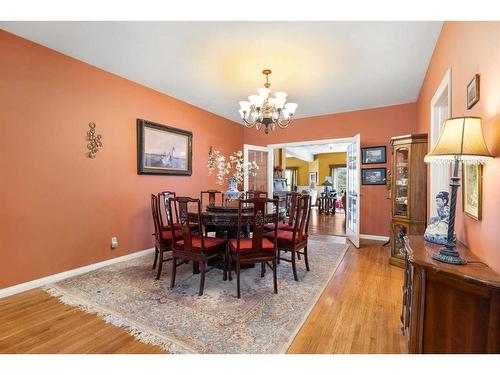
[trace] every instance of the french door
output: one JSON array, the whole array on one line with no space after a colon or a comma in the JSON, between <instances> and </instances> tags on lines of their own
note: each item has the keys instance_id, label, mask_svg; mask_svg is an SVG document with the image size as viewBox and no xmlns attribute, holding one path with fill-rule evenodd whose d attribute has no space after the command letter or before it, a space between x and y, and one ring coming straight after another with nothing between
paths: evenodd
<instances>
[{"instance_id":1,"label":"french door","mask_svg":"<svg viewBox=\"0 0 500 375\"><path fill-rule=\"evenodd\" d=\"M255 175L250 175L246 174L244 180L244 190L247 191L252 190L267 191L269 196L272 197L272 177L273 173L272 169L273 165L272 157L273 155L272 150L267 147L244 144L243 150L245 163L254 162L258 165Z\"/></svg>"},{"instance_id":2,"label":"french door","mask_svg":"<svg viewBox=\"0 0 500 375\"><path fill-rule=\"evenodd\" d=\"M360 133L353 138L351 143L349 143L347 151L347 194L346 227L346 234L348 239L359 249L360 235L360 165Z\"/></svg>"}]
</instances>

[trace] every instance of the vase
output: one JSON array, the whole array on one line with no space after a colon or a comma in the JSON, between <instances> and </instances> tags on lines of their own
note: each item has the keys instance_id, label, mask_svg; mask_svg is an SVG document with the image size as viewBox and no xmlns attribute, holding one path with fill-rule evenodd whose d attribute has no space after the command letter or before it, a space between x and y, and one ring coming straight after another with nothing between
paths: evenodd
<instances>
[{"instance_id":1,"label":"vase","mask_svg":"<svg viewBox=\"0 0 500 375\"><path fill-rule=\"evenodd\" d=\"M238 189L238 183L236 179L237 178L232 177L228 179L228 189L225 194L226 194L226 198L229 200L235 200L239 199L240 195L240 191Z\"/></svg>"}]
</instances>

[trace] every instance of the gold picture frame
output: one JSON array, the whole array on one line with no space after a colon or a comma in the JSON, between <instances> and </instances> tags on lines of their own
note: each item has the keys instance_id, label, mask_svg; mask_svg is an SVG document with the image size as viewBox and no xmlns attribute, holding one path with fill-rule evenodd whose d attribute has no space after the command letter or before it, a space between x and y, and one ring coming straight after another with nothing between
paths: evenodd
<instances>
[{"instance_id":1,"label":"gold picture frame","mask_svg":"<svg viewBox=\"0 0 500 375\"><path fill-rule=\"evenodd\" d=\"M482 178L483 166L480 164L463 164L462 173L462 179L463 183L462 190L462 198L463 212L476 220L481 220L482 216Z\"/></svg>"},{"instance_id":2,"label":"gold picture frame","mask_svg":"<svg viewBox=\"0 0 500 375\"><path fill-rule=\"evenodd\" d=\"M480 99L480 76L479 74L475 74L473 78L469 83L467 86L467 109L471 109Z\"/></svg>"}]
</instances>

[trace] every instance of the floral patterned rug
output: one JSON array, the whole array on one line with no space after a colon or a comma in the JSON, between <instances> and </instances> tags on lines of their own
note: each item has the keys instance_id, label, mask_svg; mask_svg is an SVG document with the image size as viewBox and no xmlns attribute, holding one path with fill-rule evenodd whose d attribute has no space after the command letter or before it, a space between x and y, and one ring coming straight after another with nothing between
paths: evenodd
<instances>
[{"instance_id":1,"label":"floral patterned rug","mask_svg":"<svg viewBox=\"0 0 500 375\"><path fill-rule=\"evenodd\" d=\"M341 261L348 247L336 236L312 236L309 245L310 272L306 272L303 259L298 262L298 282L294 281L290 263L282 262L278 267L278 294L273 294L272 271L268 268L264 278L260 278L260 267L242 270L241 299L236 299L236 278L231 282L222 280L223 272L215 267L206 276L204 296L198 297L199 275L192 275L192 264L178 266L175 289L169 289L171 266L166 262L160 281L155 280L156 271L152 270L153 256L149 255L102 268L79 276L48 285L45 289L50 295L57 297L64 303L98 315L107 322L123 328L142 342L158 345L169 353L285 353Z\"/></svg>"}]
</instances>

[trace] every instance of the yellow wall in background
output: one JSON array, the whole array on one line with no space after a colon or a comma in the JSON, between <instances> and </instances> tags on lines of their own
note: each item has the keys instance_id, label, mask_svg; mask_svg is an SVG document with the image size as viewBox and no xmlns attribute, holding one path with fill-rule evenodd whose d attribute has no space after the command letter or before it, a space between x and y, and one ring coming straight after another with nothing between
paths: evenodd
<instances>
[{"instance_id":1,"label":"yellow wall in background","mask_svg":"<svg viewBox=\"0 0 500 375\"><path fill-rule=\"evenodd\" d=\"M306 161L296 158L292 157L288 157L287 159L286 157L286 167L288 168L293 167L297 167L297 185L303 186L304 185L309 185L309 163Z\"/></svg>"},{"instance_id":2,"label":"yellow wall in background","mask_svg":"<svg viewBox=\"0 0 500 375\"><path fill-rule=\"evenodd\" d=\"M318 184L322 184L324 181L326 176L330 176L330 165L339 164L346 164L346 159L347 157L345 152L339 152L335 153L328 153L315 155L315 161L317 161L319 165L318 170L319 168L319 173Z\"/></svg>"},{"instance_id":3,"label":"yellow wall in background","mask_svg":"<svg viewBox=\"0 0 500 375\"><path fill-rule=\"evenodd\" d=\"M318 185L320 185L324 182L325 176L330 176L330 165L341 164L346 164L346 152L339 152L337 153L328 153L315 155L315 160L312 162L308 162L297 158L291 157L286 158L286 167L297 167L297 185L302 186L309 186L309 172L318 172Z\"/></svg>"}]
</instances>

